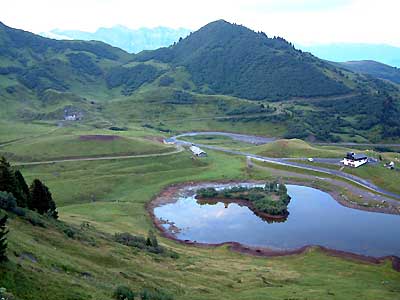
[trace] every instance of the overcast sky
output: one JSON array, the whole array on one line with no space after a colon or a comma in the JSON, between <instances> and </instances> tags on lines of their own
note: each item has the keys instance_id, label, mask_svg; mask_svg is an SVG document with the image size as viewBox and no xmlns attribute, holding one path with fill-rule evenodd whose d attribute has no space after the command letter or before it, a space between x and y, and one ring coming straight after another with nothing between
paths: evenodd
<instances>
[{"instance_id":1,"label":"overcast sky","mask_svg":"<svg viewBox=\"0 0 400 300\"><path fill-rule=\"evenodd\" d=\"M284 37L289 41L306 45L340 42L371 43L381 43L400 46L400 0L394 0L142 0L138 1L134 0L0 0L0 21L10 26L23 29L37 33L57 28L64 29L76 29L88 31L94 31L99 27L110 27L117 24L121 24L130 28L164 26L173 27L183 27L195 30L211 21L222 19L244 25L258 31L265 31L269 36L278 35Z\"/></svg>"}]
</instances>

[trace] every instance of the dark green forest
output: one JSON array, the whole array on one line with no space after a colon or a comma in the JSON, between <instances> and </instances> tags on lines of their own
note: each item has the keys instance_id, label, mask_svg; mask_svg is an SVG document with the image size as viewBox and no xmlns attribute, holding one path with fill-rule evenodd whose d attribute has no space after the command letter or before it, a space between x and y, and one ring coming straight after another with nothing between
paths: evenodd
<instances>
[{"instance_id":1,"label":"dark green forest","mask_svg":"<svg viewBox=\"0 0 400 300\"><path fill-rule=\"evenodd\" d=\"M264 33L256 33L243 26L234 25L224 21L217 21L207 25L171 47L153 51L146 51L138 55L134 60L143 61L154 59L176 65L185 66L192 76L193 81L199 86L207 86L211 93L227 94L254 100L293 97L300 96L307 97L346 94L350 90L341 82L331 79L322 72L321 68L330 68L334 73L336 69L308 54L295 49L292 45L282 38L278 37L270 38Z\"/></svg>"}]
</instances>

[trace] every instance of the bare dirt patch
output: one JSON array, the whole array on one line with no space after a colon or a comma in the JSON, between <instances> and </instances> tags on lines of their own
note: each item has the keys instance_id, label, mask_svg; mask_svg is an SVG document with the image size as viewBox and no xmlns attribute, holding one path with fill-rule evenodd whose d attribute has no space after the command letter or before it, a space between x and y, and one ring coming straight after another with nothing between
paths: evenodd
<instances>
[{"instance_id":1,"label":"bare dirt patch","mask_svg":"<svg viewBox=\"0 0 400 300\"><path fill-rule=\"evenodd\" d=\"M78 137L80 138L79 139L83 141L112 141L116 140L121 139L121 137L116 135L82 135Z\"/></svg>"},{"instance_id":2,"label":"bare dirt patch","mask_svg":"<svg viewBox=\"0 0 400 300\"><path fill-rule=\"evenodd\" d=\"M163 143L164 139L162 137L150 136L145 136L144 139L159 143Z\"/></svg>"}]
</instances>

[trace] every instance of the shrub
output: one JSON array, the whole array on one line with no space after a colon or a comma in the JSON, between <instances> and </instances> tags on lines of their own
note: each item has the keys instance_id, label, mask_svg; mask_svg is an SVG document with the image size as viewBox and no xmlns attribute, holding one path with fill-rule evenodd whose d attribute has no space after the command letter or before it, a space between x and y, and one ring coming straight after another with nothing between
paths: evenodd
<instances>
[{"instance_id":1,"label":"shrub","mask_svg":"<svg viewBox=\"0 0 400 300\"><path fill-rule=\"evenodd\" d=\"M190 84L188 82L184 81L182 84L182 88L185 90L189 90L190 88Z\"/></svg>"},{"instance_id":2,"label":"shrub","mask_svg":"<svg viewBox=\"0 0 400 300\"><path fill-rule=\"evenodd\" d=\"M109 127L109 130L116 131L126 131L129 129L125 127L110 126L112 127Z\"/></svg>"},{"instance_id":3,"label":"shrub","mask_svg":"<svg viewBox=\"0 0 400 300\"><path fill-rule=\"evenodd\" d=\"M25 217L27 212L28 211L24 208L19 207L15 207L12 211L14 214L20 217Z\"/></svg>"},{"instance_id":4,"label":"shrub","mask_svg":"<svg viewBox=\"0 0 400 300\"><path fill-rule=\"evenodd\" d=\"M118 233L120 234L115 234L115 238L116 242L120 243L124 245L138 248L142 249L146 248L146 240L144 237L140 236L135 236L128 233Z\"/></svg>"},{"instance_id":5,"label":"shrub","mask_svg":"<svg viewBox=\"0 0 400 300\"><path fill-rule=\"evenodd\" d=\"M169 76L165 75L166 76L161 77L159 81L159 86L164 86L162 87L170 86L175 81L174 78L173 78Z\"/></svg>"},{"instance_id":6,"label":"shrub","mask_svg":"<svg viewBox=\"0 0 400 300\"><path fill-rule=\"evenodd\" d=\"M205 198L209 198L214 197L218 195L218 193L215 188L210 187L208 188L204 188L197 190L198 197L199 196Z\"/></svg>"},{"instance_id":7,"label":"shrub","mask_svg":"<svg viewBox=\"0 0 400 300\"><path fill-rule=\"evenodd\" d=\"M178 253L171 251L169 254L169 256L173 259L179 259L179 257L180 257Z\"/></svg>"},{"instance_id":8,"label":"shrub","mask_svg":"<svg viewBox=\"0 0 400 300\"><path fill-rule=\"evenodd\" d=\"M148 237L146 241L146 245L149 246L153 247L157 247L159 246L158 243L155 233L151 230L149 230L148 235Z\"/></svg>"},{"instance_id":9,"label":"shrub","mask_svg":"<svg viewBox=\"0 0 400 300\"><path fill-rule=\"evenodd\" d=\"M153 231L149 231L148 237L147 238L140 236L135 236L129 233L123 233L115 234L115 241L124 245L144 250L150 253L158 254L175 259L179 258L178 254L172 251L170 251L158 244L157 238Z\"/></svg>"},{"instance_id":10,"label":"shrub","mask_svg":"<svg viewBox=\"0 0 400 300\"><path fill-rule=\"evenodd\" d=\"M189 93L184 91L179 91L179 90L174 92L172 98L173 100L167 102L167 103L174 104L193 104L195 100L195 99L192 94Z\"/></svg>"},{"instance_id":11,"label":"shrub","mask_svg":"<svg viewBox=\"0 0 400 300\"><path fill-rule=\"evenodd\" d=\"M140 296L142 300L173 300L173 296L161 290L152 290L144 289L140 292Z\"/></svg>"},{"instance_id":12,"label":"shrub","mask_svg":"<svg viewBox=\"0 0 400 300\"><path fill-rule=\"evenodd\" d=\"M11 193L5 192L0 191L0 208L5 210L7 211L11 211L15 209L17 205L16 199Z\"/></svg>"},{"instance_id":13,"label":"shrub","mask_svg":"<svg viewBox=\"0 0 400 300\"><path fill-rule=\"evenodd\" d=\"M76 230L73 229L69 227L67 229L66 227L63 231L69 238L73 238L75 237L77 233Z\"/></svg>"},{"instance_id":14,"label":"shrub","mask_svg":"<svg viewBox=\"0 0 400 300\"><path fill-rule=\"evenodd\" d=\"M249 192L248 196L248 200L252 202L259 200L265 197L262 193L255 192L251 191L252 192Z\"/></svg>"},{"instance_id":15,"label":"shrub","mask_svg":"<svg viewBox=\"0 0 400 300\"><path fill-rule=\"evenodd\" d=\"M34 212L30 211L26 214L25 219L29 222L34 226L37 226L45 228L46 226L46 225L41 216Z\"/></svg>"},{"instance_id":16,"label":"shrub","mask_svg":"<svg viewBox=\"0 0 400 300\"><path fill-rule=\"evenodd\" d=\"M113 295L114 299L121 300L134 300L135 294L129 287L123 286L118 286L115 290Z\"/></svg>"}]
</instances>

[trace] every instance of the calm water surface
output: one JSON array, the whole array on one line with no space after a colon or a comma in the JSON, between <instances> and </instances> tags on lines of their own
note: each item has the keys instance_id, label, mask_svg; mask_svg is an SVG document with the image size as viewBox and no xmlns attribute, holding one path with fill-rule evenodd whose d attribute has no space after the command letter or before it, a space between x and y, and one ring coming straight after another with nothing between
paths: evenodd
<instances>
[{"instance_id":1,"label":"calm water surface","mask_svg":"<svg viewBox=\"0 0 400 300\"><path fill-rule=\"evenodd\" d=\"M375 256L395 255L400 257L400 216L356 210L344 207L339 204L328 194L319 190L302 186L288 185L288 192L292 199L288 207L290 214L286 222L276 223L269 223L257 216L248 208L234 203L227 205L220 202L214 205L197 203L194 192L187 192L177 196L177 202L154 208L156 217L169 223L162 225L169 230L178 227L179 231L174 234L179 239L207 243L217 243L233 241L251 246L266 247L276 249L295 249L307 245L319 245L360 254Z\"/></svg>"}]
</instances>

